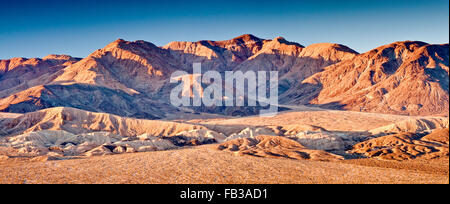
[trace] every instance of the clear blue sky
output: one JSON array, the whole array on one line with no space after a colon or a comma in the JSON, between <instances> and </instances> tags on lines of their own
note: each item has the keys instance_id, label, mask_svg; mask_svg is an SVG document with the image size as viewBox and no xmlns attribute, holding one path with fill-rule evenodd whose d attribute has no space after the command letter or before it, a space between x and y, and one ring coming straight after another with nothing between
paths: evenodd
<instances>
[{"instance_id":1,"label":"clear blue sky","mask_svg":"<svg viewBox=\"0 0 450 204\"><path fill-rule=\"evenodd\" d=\"M146 1L128 0L124 1L106 0L42 0L38 1L8 0L8 2L2 1L0 15L0 60L15 57L43 57L49 54L67 54L78 57L83 57L119 38L131 41L136 40L145 40L161 46L173 41L223 40L232 38L242 34L250 33L262 38L271 38L282 36L289 40L305 45L322 42L332 42L346 45L360 52L364 52L381 45L404 40L418 40L430 43L448 43L449 35L449 0L389 0L311 1L250 1L240 0L212 1Z\"/></svg>"}]
</instances>

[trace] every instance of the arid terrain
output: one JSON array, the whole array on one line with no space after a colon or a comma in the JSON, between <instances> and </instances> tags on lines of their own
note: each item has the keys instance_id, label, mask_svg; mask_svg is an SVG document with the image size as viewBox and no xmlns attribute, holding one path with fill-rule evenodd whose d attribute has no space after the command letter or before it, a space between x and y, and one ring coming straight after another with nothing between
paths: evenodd
<instances>
[{"instance_id":1,"label":"arid terrain","mask_svg":"<svg viewBox=\"0 0 450 204\"><path fill-rule=\"evenodd\" d=\"M326 43L313 44L306 47L283 38L263 39L247 34L225 41L172 42L160 47L149 42L117 40L81 59L63 55L51 55L41 59L14 58L0 61L0 183L449 183L449 44L434 45L416 41L394 42L360 54L345 45ZM169 83L172 72L183 69L191 77L192 63L202 63L202 70L213 70L222 74L226 71L279 71L279 113L271 118L258 115L263 106L198 106L174 107L170 101L170 93L176 84Z\"/></svg>"}]
</instances>

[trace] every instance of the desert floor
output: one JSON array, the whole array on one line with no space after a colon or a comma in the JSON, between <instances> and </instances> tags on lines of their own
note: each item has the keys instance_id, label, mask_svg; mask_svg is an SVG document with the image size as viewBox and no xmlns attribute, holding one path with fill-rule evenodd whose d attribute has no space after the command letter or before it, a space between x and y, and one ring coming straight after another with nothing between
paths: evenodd
<instances>
[{"instance_id":1,"label":"desert floor","mask_svg":"<svg viewBox=\"0 0 450 204\"><path fill-rule=\"evenodd\" d=\"M280 158L261 158L250 156L237 156L232 153L217 150L217 145L204 145L176 150L127 154L53 161L42 161L30 162L24 158L13 158L0 162L0 183L143 183L247 183L380 183L449 183L449 159L426 161L419 160L398 162L373 160L369 159L348 160L333 162L326 162L303 160L295 160Z\"/></svg>"}]
</instances>

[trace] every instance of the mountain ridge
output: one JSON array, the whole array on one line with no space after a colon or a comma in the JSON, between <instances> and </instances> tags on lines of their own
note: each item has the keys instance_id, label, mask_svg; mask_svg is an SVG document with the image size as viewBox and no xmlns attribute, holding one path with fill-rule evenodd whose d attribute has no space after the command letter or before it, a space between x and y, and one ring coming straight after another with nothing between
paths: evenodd
<instances>
[{"instance_id":1,"label":"mountain ridge","mask_svg":"<svg viewBox=\"0 0 450 204\"><path fill-rule=\"evenodd\" d=\"M92 100L89 96L83 97L83 93L98 94L105 97L97 97L94 104L108 104L112 107L105 108L100 105L88 110L103 112L109 109L109 113L125 116L138 116L140 111L147 109L151 112L143 111L151 118L162 118L160 111L148 109L143 106L167 107L168 114L176 112L176 108L171 106L168 100L169 91L174 85L167 82L171 73L179 69L191 73L193 62L202 62L202 71L215 70L220 72L229 71L279 71L280 102L284 104L295 104L319 106L326 108L360 111L418 115L425 114L448 113L448 90L448 44L433 45L417 41L408 41L396 42L382 46L361 54L344 45L332 43L318 43L307 46L288 41L282 37L271 39L262 39L250 34L245 34L229 40L217 41L206 40L194 42L173 42L161 47L142 40L132 42L118 39L95 51L82 60L63 55L51 55L44 58L31 60L18 58L13 60L15 64L19 63L37 64L46 61L56 64L56 69L45 67L43 72L22 80L18 73L5 80L19 80L16 84L0 87L0 106L3 111L27 112L58 105L79 108L90 108L85 105L79 106L69 101L71 94L82 104L91 104ZM118 104L126 104L129 97L148 104L134 105L118 112L113 111L109 108L122 109L127 106L114 107L109 103L108 97L116 97ZM234 114L233 110L214 108L199 111L213 111L210 113ZM0 65L0 86L5 79L6 74L2 74L1 70L6 70L6 64L11 64L3 60ZM376 105L386 100L382 98L388 91L394 91L391 95L398 96L382 105ZM396 90L397 83L401 84L402 90ZM426 88L424 93L417 87ZM33 73L29 68L24 73ZM253 110L244 114L255 114ZM429 94L431 97L417 97ZM32 103L40 100L43 104Z\"/></svg>"},{"instance_id":2,"label":"mountain ridge","mask_svg":"<svg viewBox=\"0 0 450 204\"><path fill-rule=\"evenodd\" d=\"M381 112L388 113L422 115L444 113L448 113L448 68L449 64L448 53L448 44L433 45L418 41L403 41L384 45L362 54L351 60L345 60L325 68L323 72L318 73L304 80L295 94L299 96L296 103L305 104L314 104L331 108L341 106L348 110ZM311 94L311 86L316 86Z\"/></svg>"}]
</instances>

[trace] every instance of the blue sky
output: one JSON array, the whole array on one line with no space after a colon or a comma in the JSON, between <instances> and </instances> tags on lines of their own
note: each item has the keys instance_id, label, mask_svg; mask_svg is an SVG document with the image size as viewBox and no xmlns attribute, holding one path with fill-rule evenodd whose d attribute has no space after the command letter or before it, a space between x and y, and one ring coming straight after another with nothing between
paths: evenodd
<instances>
[{"instance_id":1,"label":"blue sky","mask_svg":"<svg viewBox=\"0 0 450 204\"><path fill-rule=\"evenodd\" d=\"M449 0L384 0L314 1L310 0L284 1L248 1L242 0L212 1L145 1L129 0L125 1L109 0L88 1L84 0L43 0L37 1L10 0L1 2L0 23L0 60L15 57L43 57L49 54L67 54L78 57L83 57L119 38L131 41L138 40L145 40L161 46L173 41L226 40L243 34L250 33L262 38L273 38L281 36L306 46L313 43L328 42L344 44L362 53L379 46L396 41L417 40L432 43L448 43L449 35Z\"/></svg>"}]
</instances>

